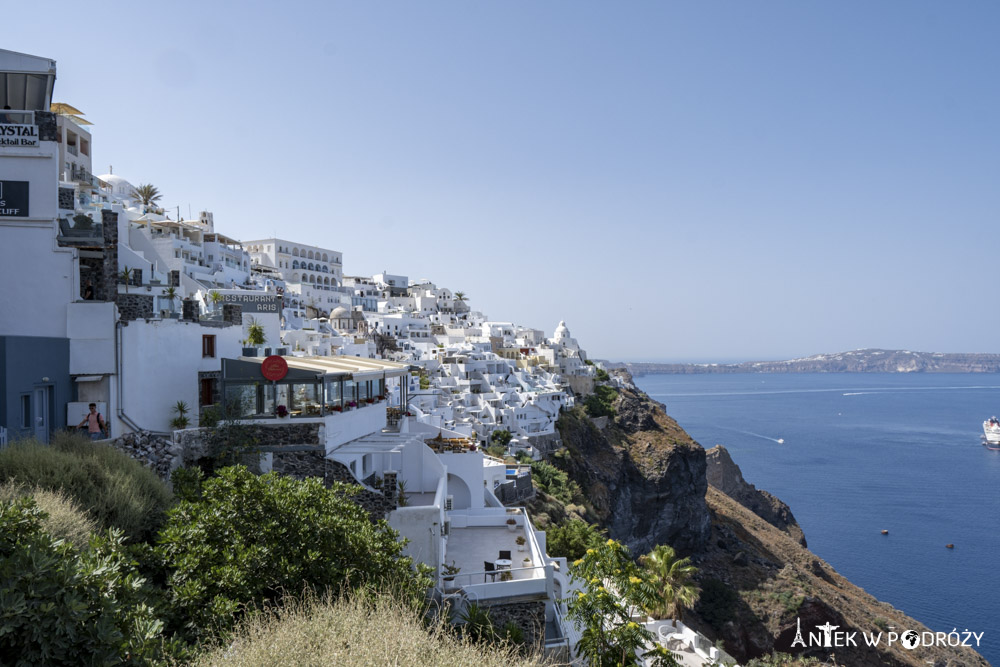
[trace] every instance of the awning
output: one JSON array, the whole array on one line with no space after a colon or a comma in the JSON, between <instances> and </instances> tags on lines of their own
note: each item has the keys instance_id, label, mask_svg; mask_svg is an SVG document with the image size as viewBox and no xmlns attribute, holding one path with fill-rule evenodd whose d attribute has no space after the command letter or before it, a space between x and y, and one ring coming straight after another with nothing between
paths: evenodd
<instances>
[{"instance_id":1,"label":"awning","mask_svg":"<svg viewBox=\"0 0 1000 667\"><path fill-rule=\"evenodd\" d=\"M332 356L328 357L312 356L307 357L283 356L289 368L337 376L343 376L358 381L374 380L393 377L400 377L408 373L408 366L390 361L343 356ZM241 357L240 360L260 364L265 359L261 357Z\"/></svg>"},{"instance_id":2,"label":"awning","mask_svg":"<svg viewBox=\"0 0 1000 667\"><path fill-rule=\"evenodd\" d=\"M102 380L104 376L102 375L89 375L85 376L78 376L73 379L77 382L96 382Z\"/></svg>"}]
</instances>

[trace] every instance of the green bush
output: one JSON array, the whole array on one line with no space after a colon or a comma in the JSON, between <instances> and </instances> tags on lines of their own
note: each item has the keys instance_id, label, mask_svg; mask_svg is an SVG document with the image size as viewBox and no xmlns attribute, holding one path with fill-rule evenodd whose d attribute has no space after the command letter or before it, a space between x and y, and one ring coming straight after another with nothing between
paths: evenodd
<instances>
[{"instance_id":1,"label":"green bush","mask_svg":"<svg viewBox=\"0 0 1000 667\"><path fill-rule=\"evenodd\" d=\"M0 502L0 665L81 665L146 664L160 656L164 646L161 638L162 622L156 618L144 581L136 573L124 550L120 531L112 531L106 539L94 538L89 548L81 550L44 532L42 525L44 515L30 498L22 497L10 502Z\"/></svg>"},{"instance_id":2,"label":"green bush","mask_svg":"<svg viewBox=\"0 0 1000 667\"><path fill-rule=\"evenodd\" d=\"M92 442L77 434L58 433L48 447L32 440L17 442L0 451L0 482L12 481L30 487L63 491L95 520L101 529L120 528L129 542L150 541L165 519L165 512L173 501L171 491L154 473L124 453L105 444Z\"/></svg>"},{"instance_id":3,"label":"green bush","mask_svg":"<svg viewBox=\"0 0 1000 667\"><path fill-rule=\"evenodd\" d=\"M564 504L568 504L578 501L582 501L582 494L578 485L570 479L566 472L545 461L531 461L532 481L538 489L555 498Z\"/></svg>"},{"instance_id":4,"label":"green bush","mask_svg":"<svg viewBox=\"0 0 1000 667\"><path fill-rule=\"evenodd\" d=\"M11 502L24 497L31 498L42 513L41 526L44 531L58 539L64 539L79 548L86 547L97 528L97 524L62 491L52 491L40 488L31 488L9 481L0 485L0 502Z\"/></svg>"},{"instance_id":5,"label":"green bush","mask_svg":"<svg viewBox=\"0 0 1000 667\"><path fill-rule=\"evenodd\" d=\"M305 588L336 591L343 587L394 585L401 587L410 595L420 598L430 582L423 566L414 574L410 560L401 556L403 545L397 541L397 534L383 521L372 523L366 511L348 499L349 486L338 484L327 490L318 478L299 481L272 473L259 477L240 466L220 470L218 476L203 482L200 500L183 500L170 511L156 550L167 573L168 596L184 633L193 639L211 630L227 630L247 608L270 606L286 593L297 594Z\"/></svg>"},{"instance_id":6,"label":"green bush","mask_svg":"<svg viewBox=\"0 0 1000 667\"><path fill-rule=\"evenodd\" d=\"M491 445L485 448L484 452L489 455L497 458L504 459L507 454L506 448L498 445Z\"/></svg>"},{"instance_id":7,"label":"green bush","mask_svg":"<svg viewBox=\"0 0 1000 667\"><path fill-rule=\"evenodd\" d=\"M506 429L495 430L491 435L491 442L502 447L506 447L510 442L512 438L512 434Z\"/></svg>"},{"instance_id":8,"label":"green bush","mask_svg":"<svg viewBox=\"0 0 1000 667\"><path fill-rule=\"evenodd\" d=\"M606 541L605 532L594 525L578 519L572 519L562 524L546 528L546 542L549 555L555 557L565 557L572 562L583 557L588 549L596 548Z\"/></svg>"},{"instance_id":9,"label":"green bush","mask_svg":"<svg viewBox=\"0 0 1000 667\"><path fill-rule=\"evenodd\" d=\"M614 417L616 413L614 407L614 403L617 398L617 391L611 387L603 385L595 386L594 393L588 396L584 401L584 406L588 415L592 417L599 417L603 416Z\"/></svg>"},{"instance_id":10,"label":"green bush","mask_svg":"<svg viewBox=\"0 0 1000 667\"><path fill-rule=\"evenodd\" d=\"M595 377L597 381L608 381L610 378L609 374L605 370L601 368L597 368L595 372Z\"/></svg>"}]
</instances>

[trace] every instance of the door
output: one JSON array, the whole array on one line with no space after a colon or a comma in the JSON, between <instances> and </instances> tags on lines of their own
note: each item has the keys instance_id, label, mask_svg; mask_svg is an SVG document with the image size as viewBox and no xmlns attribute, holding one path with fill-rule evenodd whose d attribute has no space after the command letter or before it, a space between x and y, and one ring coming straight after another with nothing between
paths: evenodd
<instances>
[{"instance_id":1,"label":"door","mask_svg":"<svg viewBox=\"0 0 1000 667\"><path fill-rule=\"evenodd\" d=\"M45 443L49 442L50 421L49 406L49 399L51 391L51 387L39 387L34 389L34 398L33 402L34 416L34 436L40 442Z\"/></svg>"}]
</instances>

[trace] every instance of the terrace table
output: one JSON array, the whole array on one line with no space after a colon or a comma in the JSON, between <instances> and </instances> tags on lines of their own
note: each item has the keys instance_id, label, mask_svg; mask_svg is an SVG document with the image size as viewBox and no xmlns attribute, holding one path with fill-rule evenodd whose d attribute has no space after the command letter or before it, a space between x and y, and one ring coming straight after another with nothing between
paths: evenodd
<instances>
[{"instance_id":1,"label":"terrace table","mask_svg":"<svg viewBox=\"0 0 1000 667\"><path fill-rule=\"evenodd\" d=\"M509 570L512 566L512 561L509 559L498 559L493 562L497 570L505 569Z\"/></svg>"}]
</instances>

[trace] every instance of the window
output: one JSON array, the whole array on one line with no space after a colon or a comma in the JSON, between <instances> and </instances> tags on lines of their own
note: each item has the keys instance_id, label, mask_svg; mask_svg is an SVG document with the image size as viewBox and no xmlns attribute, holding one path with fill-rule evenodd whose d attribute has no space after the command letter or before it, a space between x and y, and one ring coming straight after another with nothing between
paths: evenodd
<instances>
[{"instance_id":1,"label":"window","mask_svg":"<svg viewBox=\"0 0 1000 667\"><path fill-rule=\"evenodd\" d=\"M31 428L31 394L21 394L21 428Z\"/></svg>"},{"instance_id":2,"label":"window","mask_svg":"<svg viewBox=\"0 0 1000 667\"><path fill-rule=\"evenodd\" d=\"M202 356L214 358L215 356L215 335L202 335Z\"/></svg>"}]
</instances>

